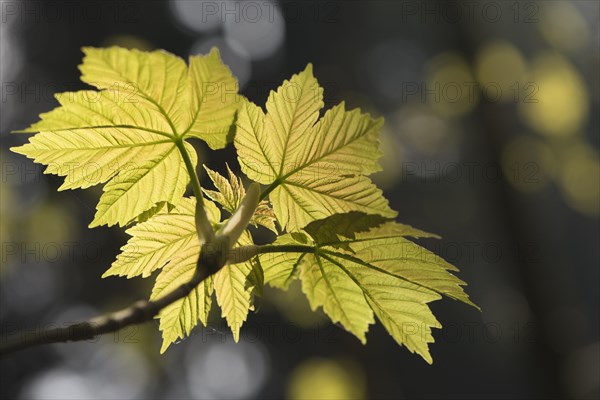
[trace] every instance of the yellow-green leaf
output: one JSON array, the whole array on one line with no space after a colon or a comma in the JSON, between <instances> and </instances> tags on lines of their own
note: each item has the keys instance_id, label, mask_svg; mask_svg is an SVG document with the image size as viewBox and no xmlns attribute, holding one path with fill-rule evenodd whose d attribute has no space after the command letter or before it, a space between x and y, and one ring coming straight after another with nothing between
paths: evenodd
<instances>
[{"instance_id":1,"label":"yellow-green leaf","mask_svg":"<svg viewBox=\"0 0 600 400\"><path fill-rule=\"evenodd\" d=\"M140 154L145 160L140 160L138 165L121 170L118 176L114 178L103 187L103 193L97 206L97 211L90 227L119 224L123 225L133 218L153 208L157 203L166 202L175 206L184 194L189 178L183 159L176 146L172 146L154 154L150 150L146 155ZM186 142L185 147L192 160L194 166L197 162L196 152L191 145Z\"/></svg>"},{"instance_id":2,"label":"yellow-green leaf","mask_svg":"<svg viewBox=\"0 0 600 400\"><path fill-rule=\"evenodd\" d=\"M406 346L411 352L415 352L422 356L429 364L433 362L427 345L434 341L430 328L441 328L441 324L436 320L427 304L442 297L439 294L411 282L393 277L386 273L372 268L368 263L350 261L333 253L322 257L343 272L339 272L345 279L344 283L339 285L345 289L359 287L366 301L375 314L398 344ZM354 317L359 321L359 317L366 318L365 312ZM344 323L345 328L350 330Z\"/></svg>"},{"instance_id":3,"label":"yellow-green leaf","mask_svg":"<svg viewBox=\"0 0 600 400\"><path fill-rule=\"evenodd\" d=\"M342 246L347 250L351 250L347 242L342 239L355 239L358 232L368 232L371 228L380 227L380 231L383 231L382 225L390 220L379 215L367 214L355 211L345 213L340 213L324 219L311 222L304 229L314 240L322 245L337 245ZM393 224L386 224L386 232L391 235L400 236L409 236L415 238L421 238L426 237L435 238L439 238L439 236L403 224L395 223Z\"/></svg>"},{"instance_id":4,"label":"yellow-green leaf","mask_svg":"<svg viewBox=\"0 0 600 400\"><path fill-rule=\"evenodd\" d=\"M159 321L159 328L162 332L163 342L160 352L164 353L170 344L190 334L191 330L196 326L199 320L206 327L212 303L213 277L209 277L191 291L189 295L172 303L161 310L158 315ZM161 272L158 277L152 291L151 300L157 299L175 290L183 284L189 282L193 277L197 263L200 246L196 245L188 247L178 253Z\"/></svg>"},{"instance_id":5,"label":"yellow-green leaf","mask_svg":"<svg viewBox=\"0 0 600 400\"><path fill-rule=\"evenodd\" d=\"M377 218L370 222L367 215L355 212L337 215L309 224L305 230L312 237L312 241L297 233L281 236L270 248L269 252L258 255L265 272L265 283L285 289L295 277L298 269L304 292L308 298L312 308L322 307L332 321L340 323L363 342L369 324L373 322L373 312L398 343L419 354L428 362L432 361L427 345L434 341L430 329L442 327L431 312L427 304L444 296L458 300L475 307L463 289L464 283L450 272L456 268L431 252L406 238L432 237L436 236L412 227ZM284 246L285 251L277 252L277 246Z\"/></svg>"},{"instance_id":6,"label":"yellow-green leaf","mask_svg":"<svg viewBox=\"0 0 600 400\"><path fill-rule=\"evenodd\" d=\"M148 277L154 270L161 269L152 294L153 299L170 292L191 279L199 257L201 248L195 228L195 207L196 203L194 198L185 198L172 210L164 208L144 222L138 224L127 230L132 237L122 249L122 252L104 276L118 275L130 277L137 276ZM239 340L239 332L248 315L248 311L253 308L253 297L261 293L264 277L258 260L250 260L243 263L225 266L189 295L165 308L159 314L160 328L163 333L163 351L173 342L189 333L199 320L205 323L210 307L210 295L214 289L223 316L232 330L235 340ZM215 226L219 223L220 213L215 204L208 200L203 200L210 222ZM252 239L249 233L245 232L236 245L252 245Z\"/></svg>"},{"instance_id":7,"label":"yellow-green leaf","mask_svg":"<svg viewBox=\"0 0 600 400\"><path fill-rule=\"evenodd\" d=\"M44 172L66 177L60 190L82 188L106 183L95 217L90 226L127 224L141 217L146 218L165 204L175 207L183 196L190 178L180 151L184 147L195 166L197 162L196 154L192 146L186 143L181 149L177 144L185 138L194 137L203 139L213 148L223 147L231 137L230 132L236 111L240 104L234 79L221 61L216 49L206 56L191 57L189 69L182 59L163 51L145 52L114 47L106 49L84 48L85 57L80 68L83 81L101 90L60 93L56 97L61 106L40 116L41 120L22 132L40 132L31 138L30 143L11 149L49 167Z\"/></svg>"},{"instance_id":8,"label":"yellow-green leaf","mask_svg":"<svg viewBox=\"0 0 600 400\"><path fill-rule=\"evenodd\" d=\"M126 233L132 236L121 251L116 260L103 276L125 276L129 278L136 276L148 277L154 271L163 267L191 247L199 254L200 246L195 227L194 215L196 201L192 198L184 198L173 210L163 209L146 221L129 228ZM210 220L214 225L220 221L220 214L218 209L212 202L205 200L204 205Z\"/></svg>"},{"instance_id":9,"label":"yellow-green leaf","mask_svg":"<svg viewBox=\"0 0 600 400\"><path fill-rule=\"evenodd\" d=\"M292 281L297 277L298 269L298 265L304 256L294 253L280 252L274 253L266 253L258 256L264 272L264 281L271 286L283 289L287 289ZM301 234L285 234L278 237L272 244L277 246L284 245L294 245L300 243L304 243L300 237L296 236Z\"/></svg>"},{"instance_id":10,"label":"yellow-green leaf","mask_svg":"<svg viewBox=\"0 0 600 400\"><path fill-rule=\"evenodd\" d=\"M340 212L357 211L389 217L395 216L382 194L365 175L380 170L377 160L380 156L378 133L382 123L381 119L375 120L357 110L346 111L343 103L329 110L318 120L319 113L323 105L322 90L312 73L312 67L309 63L306 69L282 84L276 92L271 92L266 106L267 114L260 108L247 101L241 108L236 123L236 136L234 141L242 169L249 178L260 183L270 185L270 198L277 218L281 226L289 231L298 231L311 222Z\"/></svg>"},{"instance_id":11,"label":"yellow-green leaf","mask_svg":"<svg viewBox=\"0 0 600 400\"><path fill-rule=\"evenodd\" d=\"M256 291L260 292L263 279L260 275L259 269L261 265L251 264L257 261L248 261L246 262L230 265L226 265L218 272L214 276L214 284L217 301L222 311L222 315L226 320L233 333L233 337L236 342L239 340L239 334L241 327L246 320L249 310L253 309L252 299ZM240 238L237 245L248 245L252 244L252 238L247 231Z\"/></svg>"},{"instance_id":12,"label":"yellow-green leaf","mask_svg":"<svg viewBox=\"0 0 600 400\"><path fill-rule=\"evenodd\" d=\"M231 170L227 164L226 166L228 173L228 179L217 172L212 170L205 166L208 175L218 191L203 189L206 196L221 205L224 209L230 213L234 212L240 204L246 193L245 189L241 180ZM277 230L275 226L275 215L267 200L264 200L260 202L253 215L250 222L255 226L259 225L263 226L277 234Z\"/></svg>"},{"instance_id":13,"label":"yellow-green leaf","mask_svg":"<svg viewBox=\"0 0 600 400\"><path fill-rule=\"evenodd\" d=\"M235 114L241 103L241 98L238 94L238 83L228 67L221 61L218 49L214 48L207 56L194 56L190 58L189 74L193 89L192 102L192 108L197 110L197 114L187 133L188 136L199 138L203 140L213 149L222 149L233 139Z\"/></svg>"},{"instance_id":14,"label":"yellow-green leaf","mask_svg":"<svg viewBox=\"0 0 600 400\"><path fill-rule=\"evenodd\" d=\"M149 108L155 116L166 122L170 129L165 131L172 134L185 131L193 121L195 108L190 107L192 93L187 70L184 60L162 50L147 52L116 47L106 48L83 47L84 56L83 62L79 67L82 74L81 80L99 89L106 90L115 96L119 102L130 103L143 102L145 108L150 104L154 106Z\"/></svg>"},{"instance_id":15,"label":"yellow-green leaf","mask_svg":"<svg viewBox=\"0 0 600 400\"><path fill-rule=\"evenodd\" d=\"M340 322L344 328L355 335L362 343L366 343L366 333L370 324L374 323L373 313L366 300L362 289L347 273L329 260L317 254L308 254L300 261L300 278L302 282L302 290L306 295L313 311L322 306L324 311L334 323Z\"/></svg>"}]
</instances>

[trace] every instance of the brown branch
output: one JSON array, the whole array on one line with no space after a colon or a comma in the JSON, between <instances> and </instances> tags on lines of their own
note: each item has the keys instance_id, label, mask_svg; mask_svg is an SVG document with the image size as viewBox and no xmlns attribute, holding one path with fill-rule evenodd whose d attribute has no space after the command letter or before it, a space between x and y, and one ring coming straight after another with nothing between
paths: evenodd
<instances>
[{"instance_id":1,"label":"brown branch","mask_svg":"<svg viewBox=\"0 0 600 400\"><path fill-rule=\"evenodd\" d=\"M220 270L226 262L222 252L215 250L214 246L203 246L194 276L189 282L183 284L176 289L162 297L152 301L140 300L121 310L86 321L59 328L49 329L38 334L29 336L17 335L4 339L0 345L0 358L17 351L44 344L89 340L106 333L115 332L128 326L144 323L150 321L164 308L187 295L206 278Z\"/></svg>"}]
</instances>

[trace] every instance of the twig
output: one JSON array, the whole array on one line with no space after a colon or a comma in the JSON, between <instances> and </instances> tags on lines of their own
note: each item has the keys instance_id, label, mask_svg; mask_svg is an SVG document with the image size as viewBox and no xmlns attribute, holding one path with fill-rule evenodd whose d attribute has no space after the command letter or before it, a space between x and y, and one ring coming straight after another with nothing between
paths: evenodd
<instances>
[{"instance_id":1,"label":"twig","mask_svg":"<svg viewBox=\"0 0 600 400\"><path fill-rule=\"evenodd\" d=\"M124 309L83 322L70 325L65 327L49 329L38 334L25 336L17 335L7 338L0 343L0 358L17 351L44 344L89 340L99 335L117 331L125 327L150 321L164 308L187 295L206 278L223 268L222 256L212 251L208 251L203 247L195 273L190 281L183 284L173 291L154 301L141 300L136 302Z\"/></svg>"}]
</instances>

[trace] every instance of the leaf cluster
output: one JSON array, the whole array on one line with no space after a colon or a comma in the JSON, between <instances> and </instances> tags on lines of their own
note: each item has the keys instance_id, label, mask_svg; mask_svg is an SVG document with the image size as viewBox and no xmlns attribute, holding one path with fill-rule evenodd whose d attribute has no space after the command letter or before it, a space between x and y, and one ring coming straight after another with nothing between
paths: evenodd
<instances>
[{"instance_id":1,"label":"leaf cluster","mask_svg":"<svg viewBox=\"0 0 600 400\"><path fill-rule=\"evenodd\" d=\"M204 281L187 296L165 307L158 316L163 337L162 353L172 343L189 334L199 321L206 326L214 297L236 340L265 283L284 290L298 278L313 310L321 307L334 323L338 323L364 343L369 326L377 317L397 343L433 362L427 345L433 341L432 329L441 327L428 304L445 296L472 305L453 266L411 240L437 236L394 221L397 214L368 176L380 169L379 132L384 122L356 109L347 111L344 102L323 112L323 90L314 76L311 64L270 93L264 109L239 95L235 78L221 60L217 50L185 60L163 51L144 52L113 47L108 49L84 48L85 56L81 65L82 81L98 89L56 94L60 107L41 115L40 121L21 132L36 133L27 144L11 149L47 166L45 172L66 177L59 190L104 186L91 227L106 225L126 226L131 237L104 276L149 277L158 271L151 298L159 298L193 277L205 238L199 234L199 213L206 217L210 230L219 233L224 224L246 224L269 230L278 236L271 244L256 246L247 226L241 226L224 267ZM204 165L214 188L200 187L197 172L198 158L191 141L202 140L212 149L220 149L233 142L244 177L262 186L259 203L250 212L240 211L247 193L242 180L227 165L227 177ZM194 190L194 197L184 197L189 183Z\"/></svg>"}]
</instances>

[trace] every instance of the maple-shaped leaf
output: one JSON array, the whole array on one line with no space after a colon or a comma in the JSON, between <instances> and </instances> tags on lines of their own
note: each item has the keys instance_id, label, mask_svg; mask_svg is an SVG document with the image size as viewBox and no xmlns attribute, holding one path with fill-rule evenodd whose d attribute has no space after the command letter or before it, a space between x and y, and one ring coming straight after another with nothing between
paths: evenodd
<instances>
[{"instance_id":1,"label":"maple-shaped leaf","mask_svg":"<svg viewBox=\"0 0 600 400\"><path fill-rule=\"evenodd\" d=\"M387 200L366 175L380 170L377 160L380 156L378 134L383 123L382 119L375 120L357 110L347 111L343 102L329 110L319 120L319 113L323 105L323 91L312 73L312 67L309 63L306 69L281 85L277 91L271 93L266 104L267 113L247 100L241 108L236 123L235 145L242 170L251 179L262 184L271 185L267 190L277 218L282 228L288 231L298 231L312 221L324 218L337 213L355 210L393 218L397 214L390 209Z\"/></svg>"},{"instance_id":2,"label":"maple-shaped leaf","mask_svg":"<svg viewBox=\"0 0 600 400\"><path fill-rule=\"evenodd\" d=\"M272 248L275 252L262 254L258 257L264 269L266 283L284 288L294 279L299 276L302 282L302 287L313 310L321 306L333 322L338 322L362 341L366 342L366 333L375 315L398 343L419 354L428 362L432 362L427 343L434 342L430 329L442 327L433 315L427 304L438 299L443 295L476 307L461 287L466 284L450 272L458 270L435 254L411 241L406 237L436 237L423 231L391 221L384 221L369 227L368 216L352 212L333 216L310 224L305 229L309 236L299 233L282 236L274 244ZM277 246L287 246L288 249L298 246L297 252L276 252ZM336 231L323 235L321 228L334 225Z\"/></svg>"},{"instance_id":3,"label":"maple-shaped leaf","mask_svg":"<svg viewBox=\"0 0 600 400\"><path fill-rule=\"evenodd\" d=\"M205 166L204 167L213 183L218 191L203 189L205 195L222 206L227 212L233 213L237 208L244 197L246 192L241 179L232 172L227 163L228 179L217 172L212 170ZM265 227L276 234L278 233L275 224L275 215L267 200L263 200L258 205L250 222L255 226L260 225Z\"/></svg>"},{"instance_id":4,"label":"maple-shaped leaf","mask_svg":"<svg viewBox=\"0 0 600 400\"><path fill-rule=\"evenodd\" d=\"M103 276L148 277L153 271L161 269L152 292L151 299L156 299L176 289L182 284L191 280L195 270L201 249L195 226L195 210L196 200L192 198L185 198L172 210L164 208L144 222L139 223L126 231L131 237L111 267ZM252 298L260 292L263 280L262 271L258 259L232 265L227 265L197 287L185 298L178 300L161 310L158 316L163 337L162 353L172 343L188 334L199 321L206 325L208 314L211 307L211 295L215 290L218 303L222 309L222 314L231 328L236 342L239 338L239 331L247 316L249 310L253 308ZM208 200L203 201L210 222L217 228L220 220L220 213L215 204ZM244 232L237 245L252 245L250 233Z\"/></svg>"},{"instance_id":5,"label":"maple-shaped leaf","mask_svg":"<svg viewBox=\"0 0 600 400\"><path fill-rule=\"evenodd\" d=\"M222 310L222 317L226 319L227 323L231 330L235 342L239 341L240 330L247 317L249 310L254 310L253 301L254 295L262 293L262 285L264 280L261 266L259 260L254 259L246 262L231 265L227 264L218 272L214 276L214 284L217 301ZM237 245L252 245L252 239L247 230L240 238Z\"/></svg>"},{"instance_id":6,"label":"maple-shaped leaf","mask_svg":"<svg viewBox=\"0 0 600 400\"><path fill-rule=\"evenodd\" d=\"M200 244L197 235L194 218L189 218L195 214L195 198L184 198L173 210L163 209L145 221L137 224L125 231L131 237L125 245L121 248L121 252L108 270L104 273L103 277L114 276L123 276L130 278L137 276L148 277L154 271L163 267L191 247L196 249L196 257L193 261L195 266L199 252ZM211 201L205 201L204 206L211 223L217 225L220 220L220 211Z\"/></svg>"},{"instance_id":7,"label":"maple-shaped leaf","mask_svg":"<svg viewBox=\"0 0 600 400\"><path fill-rule=\"evenodd\" d=\"M158 314L159 322L159 328L162 333L163 341L160 352L164 353L172 343L190 334L199 321L206 327L212 304L212 297L214 276L209 276L191 291L187 296L172 303L162 309ZM199 246L189 246L176 254L162 270L157 278L151 294L151 300L157 299L175 290L192 279L197 266L197 260L200 250Z\"/></svg>"},{"instance_id":8,"label":"maple-shaped leaf","mask_svg":"<svg viewBox=\"0 0 600 400\"><path fill-rule=\"evenodd\" d=\"M65 180L59 190L83 188L105 183L95 216L90 226L125 224L137 219L145 220L165 204L176 206L183 197L189 178L182 152L186 152L194 167L198 162L193 146L183 140L192 137L203 139L211 148L222 148L232 139L231 130L235 114L240 104L236 80L220 59L218 50L214 49L207 55L189 57L189 68L182 59L163 51L145 52L114 47L105 49L85 47L83 63L80 67L83 81L99 89L56 94L60 107L40 116L41 120L22 132L40 132L30 138L29 144L10 149L48 166L44 172L64 176Z\"/></svg>"},{"instance_id":9,"label":"maple-shaped leaf","mask_svg":"<svg viewBox=\"0 0 600 400\"><path fill-rule=\"evenodd\" d=\"M276 253L263 254L258 256L264 272L264 282L271 286L286 290L296 277L298 272L297 268L299 263L306 254L299 254L292 252L274 252ZM295 245L299 244L306 245L308 241L305 235L300 233L290 233L279 236L271 245L278 246Z\"/></svg>"}]
</instances>

